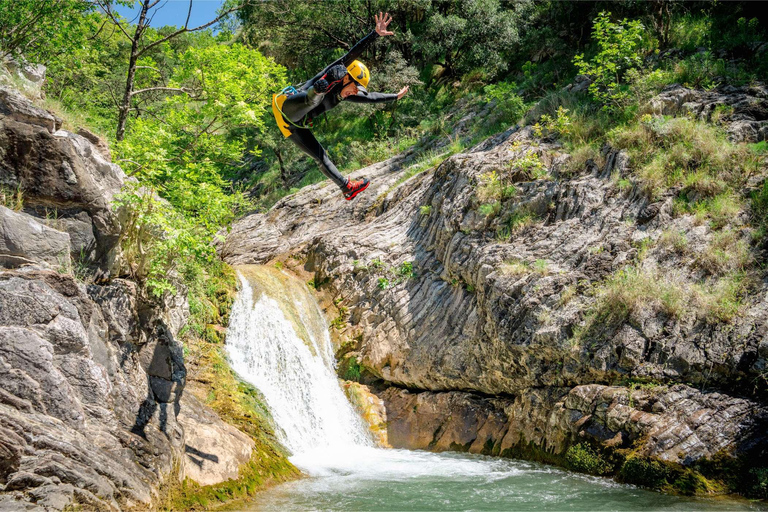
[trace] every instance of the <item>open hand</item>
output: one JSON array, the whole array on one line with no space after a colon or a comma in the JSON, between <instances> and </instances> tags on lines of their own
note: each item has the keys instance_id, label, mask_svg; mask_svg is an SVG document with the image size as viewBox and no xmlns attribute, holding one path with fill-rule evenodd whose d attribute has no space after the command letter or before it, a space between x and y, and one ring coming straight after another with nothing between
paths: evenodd
<instances>
[{"instance_id":1,"label":"open hand","mask_svg":"<svg viewBox=\"0 0 768 512\"><path fill-rule=\"evenodd\" d=\"M409 86L405 86L398 92L397 97L398 100L402 98L409 90Z\"/></svg>"},{"instance_id":2,"label":"open hand","mask_svg":"<svg viewBox=\"0 0 768 512\"><path fill-rule=\"evenodd\" d=\"M379 12L379 14L374 16L376 25L375 30L379 36L383 36L394 35L394 32L386 30L388 26L392 20L391 14L390 16L389 13L385 13Z\"/></svg>"}]
</instances>

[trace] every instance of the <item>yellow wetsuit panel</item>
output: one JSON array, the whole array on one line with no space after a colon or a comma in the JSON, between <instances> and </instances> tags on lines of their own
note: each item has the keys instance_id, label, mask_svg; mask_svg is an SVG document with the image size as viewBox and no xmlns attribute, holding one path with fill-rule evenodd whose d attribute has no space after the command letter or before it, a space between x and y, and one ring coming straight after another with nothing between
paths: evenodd
<instances>
[{"instance_id":1,"label":"yellow wetsuit panel","mask_svg":"<svg viewBox=\"0 0 768 512\"><path fill-rule=\"evenodd\" d=\"M283 116L281 112L283 103L286 101L287 96L283 94L275 94L273 96L272 107L275 118L279 129L284 136L284 137L288 137L291 135L290 126L286 121Z\"/></svg>"}]
</instances>

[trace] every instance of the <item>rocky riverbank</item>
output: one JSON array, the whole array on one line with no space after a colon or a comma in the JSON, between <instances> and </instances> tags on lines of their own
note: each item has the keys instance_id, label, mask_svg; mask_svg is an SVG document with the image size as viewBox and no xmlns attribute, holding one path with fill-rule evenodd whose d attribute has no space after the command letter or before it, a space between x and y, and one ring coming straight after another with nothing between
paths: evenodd
<instances>
[{"instance_id":1,"label":"rocky riverbank","mask_svg":"<svg viewBox=\"0 0 768 512\"><path fill-rule=\"evenodd\" d=\"M122 213L111 203L129 179L110 159L105 143L86 131L83 136L61 129L61 120L9 87L0 86L0 184L4 202L0 206L0 510L146 510L161 507L169 490L183 481L202 486L234 482L253 468L254 476L248 485L281 475L258 472L261 462L276 460L284 461L283 474L296 474L282 453L257 453L253 438L230 425L194 396L206 395L207 389L184 393L188 378L180 332L189 317L189 307L183 295L162 300L148 297L139 284L128 278L121 253ZM18 73L14 83L27 80L27 94L37 92L44 75L21 69L3 74Z\"/></svg>"},{"instance_id":2,"label":"rocky riverbank","mask_svg":"<svg viewBox=\"0 0 768 512\"><path fill-rule=\"evenodd\" d=\"M547 460L592 473L617 475L626 481L687 493L745 491L762 477L768 412L764 402L768 308L764 278L757 275L734 317L717 311L695 284L708 275L695 255L705 253L722 233L675 207L676 189L652 198L632 178L629 155L608 145L574 170L574 160L554 138L542 138L530 128L513 128L410 178L414 156L406 154L356 172L373 180L370 188L350 205L330 183L315 185L280 201L268 213L251 215L238 222L218 250L230 264L278 263L313 273L311 284L336 302L330 316L338 329L342 376L375 385L387 404L388 440L394 446L440 450L453 449ZM762 137L761 108L753 108L751 122L739 116L739 99L733 99L732 119L749 132L741 138ZM727 221L735 244L744 244L749 235L744 210ZM497 205L483 208L485 189L495 180L507 187L497 193ZM611 282L630 293L641 287L643 301L610 295ZM689 308L670 309L663 294L675 292ZM672 89L648 108L674 103L680 89ZM685 251L670 242L670 233L681 233ZM759 102L766 99L753 91L732 91ZM724 99L688 91L704 102ZM675 283L671 292L656 283ZM696 112L712 111L699 105Z\"/></svg>"}]
</instances>

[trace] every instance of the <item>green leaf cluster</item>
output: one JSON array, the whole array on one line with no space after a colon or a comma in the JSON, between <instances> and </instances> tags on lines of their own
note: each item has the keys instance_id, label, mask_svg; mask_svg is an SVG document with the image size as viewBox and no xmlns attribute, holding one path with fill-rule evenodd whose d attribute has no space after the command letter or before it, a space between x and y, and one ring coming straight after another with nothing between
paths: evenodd
<instances>
[{"instance_id":1,"label":"green leaf cluster","mask_svg":"<svg viewBox=\"0 0 768 512\"><path fill-rule=\"evenodd\" d=\"M619 109L629 97L629 91L624 78L628 70L637 68L641 65L644 49L644 27L639 20L628 21L626 18L616 23L610 20L611 13L603 11L593 21L592 37L598 47L598 52L592 59L586 60L583 54L579 54L574 57L573 62L581 74L589 76L594 80L589 87L589 93L607 109Z\"/></svg>"},{"instance_id":2,"label":"green leaf cluster","mask_svg":"<svg viewBox=\"0 0 768 512\"><path fill-rule=\"evenodd\" d=\"M169 273L180 272L186 280L195 278L216 257L210 241L217 231L231 222L238 213L250 207L241 192L223 177L231 168L243 165L244 159L259 152L258 147L250 146L243 130L260 131L264 129L264 117L269 113L272 84L284 81L284 69L256 51L239 44L188 48L169 82L169 87L181 89L185 93L168 96L151 117L141 117L133 122L126 138L116 146L117 156L130 175L138 179L139 185L128 190L119 198L119 205L131 212L131 222L124 238L124 249L137 276L146 278L151 289L158 294L172 289Z\"/></svg>"}]
</instances>

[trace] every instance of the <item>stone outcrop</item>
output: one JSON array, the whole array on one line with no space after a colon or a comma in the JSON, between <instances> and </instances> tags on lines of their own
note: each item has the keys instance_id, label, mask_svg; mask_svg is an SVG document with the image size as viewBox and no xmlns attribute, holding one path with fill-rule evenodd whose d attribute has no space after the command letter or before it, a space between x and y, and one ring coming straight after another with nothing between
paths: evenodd
<instances>
[{"instance_id":1,"label":"stone outcrop","mask_svg":"<svg viewBox=\"0 0 768 512\"><path fill-rule=\"evenodd\" d=\"M151 301L135 282L102 272L100 280L83 282L74 275L73 263L111 269L119 253L120 220L111 203L127 179L121 169L106 160L88 137L70 133L48 123L55 118L9 89L0 89L0 186L12 192L18 212L0 205L0 510L151 510L168 486L187 476L204 486L237 477L240 465L251 460L253 440L225 423L208 408L184 393L187 373L178 336L189 316L189 305L184 295Z\"/></svg>"},{"instance_id":2,"label":"stone outcrop","mask_svg":"<svg viewBox=\"0 0 768 512\"><path fill-rule=\"evenodd\" d=\"M184 474L201 485L212 485L232 479L237 479L241 465L248 463L251 459L254 443L248 436L233 427L222 422L219 417L190 395L185 395L181 403L181 409L178 420L184 429L185 441Z\"/></svg>"},{"instance_id":3,"label":"stone outcrop","mask_svg":"<svg viewBox=\"0 0 768 512\"><path fill-rule=\"evenodd\" d=\"M713 91L706 91L687 88L679 84L675 84L666 88L650 102L649 109L656 114L673 115L692 115L703 120L712 121L714 113L718 115L717 121L724 124L733 142L757 142L768 139L768 87L761 84L739 87L727 85Z\"/></svg>"},{"instance_id":4,"label":"stone outcrop","mask_svg":"<svg viewBox=\"0 0 768 512\"><path fill-rule=\"evenodd\" d=\"M120 231L119 217L112 207L113 200L127 179L121 168L105 159L85 137L62 130L52 124L52 116L11 89L0 87L0 182L0 186L13 190L20 190L23 196L24 212L37 217L57 229L70 234L71 252L74 258L99 265L104 269L113 267L119 252L117 244Z\"/></svg>"},{"instance_id":5,"label":"stone outcrop","mask_svg":"<svg viewBox=\"0 0 768 512\"><path fill-rule=\"evenodd\" d=\"M477 431L493 432L494 443L506 437L511 448L516 442L507 433L517 431L540 450L560 450L577 441L581 427L621 437L619 447L633 440L642 443L665 428L680 432L678 438L664 437L668 451L658 451L650 441L638 450L660 461L673 452L683 452L673 463L687 467L716 454L736 457L765 452L768 438L753 422L766 414L759 400L767 360L763 347L768 315L764 283L757 284L733 325L689 314L677 319L657 307L637 308L621 321L594 320L595 288L626 265L691 284L704 275L693 260L682 259L658 242L665 230L686 232L693 253L713 239L711 231L688 215L673 215L671 195L652 203L638 188L622 189L616 182L629 175L629 156L606 145L597 161L589 159L579 173L567 173L569 157L557 143L538 139L527 129L507 131L406 180L401 178L409 162L400 156L356 172L371 179L371 186L350 205L328 182L314 185L278 202L270 211L238 220L218 251L231 264L267 263L278 258L287 268L298 263L315 274L313 282L347 309L347 339L356 345L351 355L364 370L363 380L385 388L391 445L447 449L452 445L485 452L487 439ZM659 383L662 395L685 397L688 409L637 411L618 398L591 403L598 409L612 407L623 415L621 421L574 408L560 423L548 424L546 416L574 391L593 384L609 386L604 393L627 396L632 390L615 384L637 381ZM482 213L477 189L494 173L515 187L512 197L500 199L493 214ZM679 419L693 410L709 411L698 417L706 425L694 442L683 434L694 427ZM548 177L536 179L515 163L533 155L546 167ZM406 389L420 397L433 409L415 408L401 395ZM511 428L510 420L528 414L531 430ZM451 435L435 440L435 431L447 421ZM554 437L553 442L533 433L540 430ZM693 384L696 389L674 387L681 383ZM658 402L667 408L675 400Z\"/></svg>"},{"instance_id":6,"label":"stone outcrop","mask_svg":"<svg viewBox=\"0 0 768 512\"><path fill-rule=\"evenodd\" d=\"M574 443L592 441L607 448L631 448L643 440L635 454L668 462L689 463L705 458L713 458L722 450L731 448L738 454L748 453L756 442L762 442L768 422L768 410L749 401L717 393L705 393L683 385L645 389L631 389L598 385L583 385L572 388L553 388L538 390L513 398L489 398L462 392L412 392L391 387L383 393L389 412L389 435L393 445L416 449L455 450L494 455L524 453L530 443L548 453L561 455Z\"/></svg>"},{"instance_id":7,"label":"stone outcrop","mask_svg":"<svg viewBox=\"0 0 768 512\"><path fill-rule=\"evenodd\" d=\"M0 206L0 261L0 265L11 268L31 263L40 263L55 268L69 269L70 238L68 234L48 227L29 215L15 212L3 206Z\"/></svg>"},{"instance_id":8,"label":"stone outcrop","mask_svg":"<svg viewBox=\"0 0 768 512\"><path fill-rule=\"evenodd\" d=\"M0 426L16 451L0 476L6 486L1 502L30 501L56 509L77 504L110 510L150 507L158 495L158 488L180 458L184 445L184 434L176 421L179 393L173 396L155 391L183 387L184 368L173 355L182 349L164 332L166 326L152 313L137 314L139 299L135 285L128 282L86 287L69 275L27 267L19 270L0 272L0 380L3 390L0 399Z\"/></svg>"}]
</instances>

